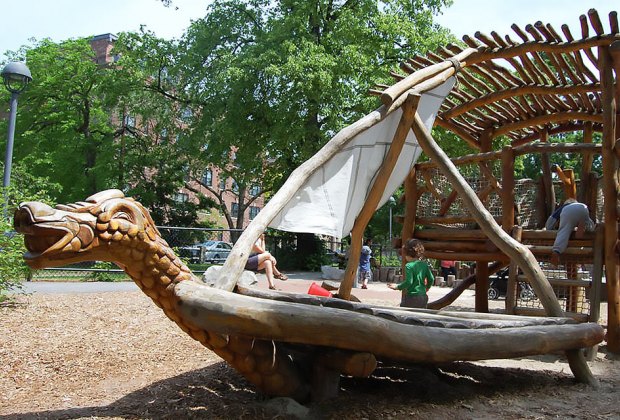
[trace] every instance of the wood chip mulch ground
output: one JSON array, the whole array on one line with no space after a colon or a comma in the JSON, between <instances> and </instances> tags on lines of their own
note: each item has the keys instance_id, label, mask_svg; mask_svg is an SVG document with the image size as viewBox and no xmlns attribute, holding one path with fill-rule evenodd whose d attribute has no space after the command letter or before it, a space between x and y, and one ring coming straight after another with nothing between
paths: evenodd
<instances>
[{"instance_id":1,"label":"wood chip mulch ground","mask_svg":"<svg viewBox=\"0 0 620 420\"><path fill-rule=\"evenodd\" d=\"M74 294L38 294L19 297L17 306L0 308L0 415L2 419L187 419L228 419L287 418L271 409L264 397L218 357L183 333L141 292L113 292ZM519 419L573 418L620 419L620 364L602 346L590 367L601 383L598 389L576 383L562 355L520 359L399 368L380 367L369 379L342 378L340 397L323 403L308 405L311 417L335 419L420 418L480 419L493 418Z\"/></svg>"}]
</instances>

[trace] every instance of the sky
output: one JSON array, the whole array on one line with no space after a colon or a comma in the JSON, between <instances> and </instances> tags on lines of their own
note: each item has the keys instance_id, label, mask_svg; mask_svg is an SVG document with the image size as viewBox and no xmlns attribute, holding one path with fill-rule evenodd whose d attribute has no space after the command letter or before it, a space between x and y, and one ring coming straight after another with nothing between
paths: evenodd
<instances>
[{"instance_id":1,"label":"sky","mask_svg":"<svg viewBox=\"0 0 620 420\"><path fill-rule=\"evenodd\" d=\"M454 0L453 5L437 18L437 22L443 26L449 28L459 40L466 34L473 37L476 31L489 34L494 30L501 35L509 34L513 40L521 40L510 27L514 22L524 31L526 24L533 24L538 21L549 23L561 34L561 25L566 22L575 38L581 37L579 16L588 12L592 8L596 9L603 24L605 31L609 33L609 24L608 15L610 11L616 11L620 13L620 0ZM589 32L593 33L591 27Z\"/></svg>"},{"instance_id":2,"label":"sky","mask_svg":"<svg viewBox=\"0 0 620 420\"><path fill-rule=\"evenodd\" d=\"M127 31L137 31L142 24L161 38L179 38L192 21L204 16L209 0L172 0L172 7L164 7L160 0L20 0L15 2L6 1L3 7L2 22L0 26L0 60L6 50L16 50L23 45L30 45L30 38L40 39L49 38L56 42L74 38ZM453 5L437 18L438 23L449 28L459 39L465 34L472 36L478 30L488 35L493 29L502 35L509 34L515 38L510 25L515 22L523 29L527 23L534 23L539 20L553 25L559 33L561 23L568 23L575 37L580 35L578 16L593 8L597 9L605 28L609 28L607 16L612 9L620 12L620 0L454 0Z\"/></svg>"},{"instance_id":3,"label":"sky","mask_svg":"<svg viewBox=\"0 0 620 420\"><path fill-rule=\"evenodd\" d=\"M209 0L172 0L171 7L165 7L160 0L20 0L14 1L2 0L2 21L0 25L0 60L6 50L16 50L24 44L30 45L30 38L41 40L47 38L57 42L73 38L78 38L110 33L138 31L141 25L145 25L159 37L168 39L180 37L189 26L191 22L205 16Z\"/></svg>"}]
</instances>

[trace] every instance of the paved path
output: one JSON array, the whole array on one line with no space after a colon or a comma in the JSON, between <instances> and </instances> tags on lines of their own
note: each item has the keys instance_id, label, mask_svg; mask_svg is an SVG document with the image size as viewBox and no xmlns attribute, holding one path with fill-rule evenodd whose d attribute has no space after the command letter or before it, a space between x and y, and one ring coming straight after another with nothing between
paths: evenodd
<instances>
[{"instance_id":1,"label":"paved path","mask_svg":"<svg viewBox=\"0 0 620 420\"><path fill-rule=\"evenodd\" d=\"M138 287L132 282L36 282L24 282L24 291L28 293L92 293L138 291ZM289 280L285 281L276 280L276 286L279 290L298 293L307 293L311 284L315 282L320 285L323 281L320 272L288 272ZM367 289L354 288L351 293L363 301L366 299L381 300L392 302L397 306L400 301L400 292L389 289L385 283L377 282L371 282ZM449 292L451 288L432 287L429 292L429 301L435 301ZM474 290L466 290L457 300L455 304L467 304L474 301ZM264 274L256 274L259 282L256 287L267 289L267 282Z\"/></svg>"},{"instance_id":2,"label":"paved path","mask_svg":"<svg viewBox=\"0 0 620 420\"><path fill-rule=\"evenodd\" d=\"M35 281L31 282L23 282L23 290L28 293L40 293L44 294L61 293L88 293L111 292L138 291L139 289L134 282L44 282Z\"/></svg>"},{"instance_id":3,"label":"paved path","mask_svg":"<svg viewBox=\"0 0 620 420\"><path fill-rule=\"evenodd\" d=\"M285 281L275 280L276 288L280 290L299 293L307 293L312 281L320 285L324 281L321 277L321 272L311 273L304 272L302 273L285 273L289 276L289 280ZM367 289L354 288L351 293L363 301L367 299L391 301L396 305L399 305L401 292L389 289L386 283L382 282L370 282ZM453 289L445 287L432 287L429 291L429 301L434 301L442 297ZM454 303L469 303L474 301L474 290L466 290ZM258 273L257 277L259 281L257 288L268 288L266 279L264 275Z\"/></svg>"}]
</instances>

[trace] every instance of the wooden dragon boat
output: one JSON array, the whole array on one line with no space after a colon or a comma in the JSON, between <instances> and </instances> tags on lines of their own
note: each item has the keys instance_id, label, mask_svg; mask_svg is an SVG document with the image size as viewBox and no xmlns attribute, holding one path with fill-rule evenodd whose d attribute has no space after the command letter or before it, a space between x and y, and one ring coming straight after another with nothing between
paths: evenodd
<instances>
[{"instance_id":1,"label":"wooden dragon boat","mask_svg":"<svg viewBox=\"0 0 620 420\"><path fill-rule=\"evenodd\" d=\"M379 361L391 362L428 363L495 358L509 358L582 348L595 345L603 339L603 329L595 323L580 324L567 317L531 317L378 307L336 298L326 298L300 294L266 291L237 285L232 292L209 286L192 274L161 237L148 212L142 205L118 190L109 190L94 195L81 202L53 207L39 202L22 203L16 213L14 223L16 230L24 235L28 252L24 256L29 266L36 269L94 260L112 261L119 265L171 320L192 337L221 357L264 393L274 396L288 396L301 401L322 399L336 394L340 374L361 377L370 376Z\"/></svg>"}]
</instances>

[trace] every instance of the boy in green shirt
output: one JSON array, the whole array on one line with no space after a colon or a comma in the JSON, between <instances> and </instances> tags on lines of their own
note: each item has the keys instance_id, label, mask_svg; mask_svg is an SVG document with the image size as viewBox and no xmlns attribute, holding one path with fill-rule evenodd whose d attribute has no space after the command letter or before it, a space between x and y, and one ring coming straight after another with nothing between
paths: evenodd
<instances>
[{"instance_id":1,"label":"boy in green shirt","mask_svg":"<svg viewBox=\"0 0 620 420\"><path fill-rule=\"evenodd\" d=\"M428 297L427 293L434 281L434 276L429 266L424 259L424 247L421 241L415 239L411 239L403 246L402 253L406 261L405 270L405 280L399 284L391 283L387 284L389 288L402 291L401 307L422 308L426 308L428 301Z\"/></svg>"}]
</instances>

